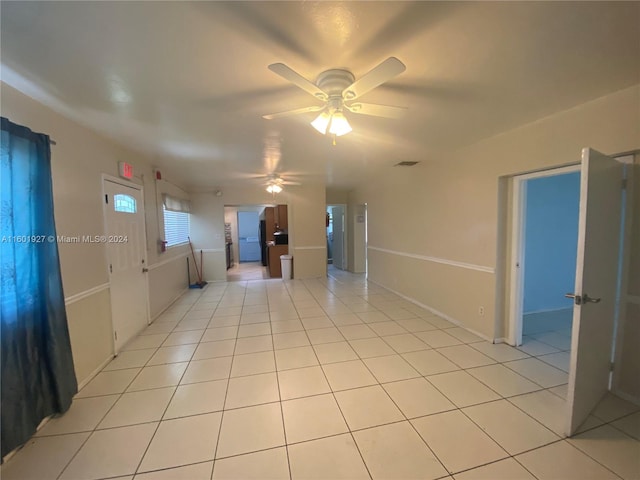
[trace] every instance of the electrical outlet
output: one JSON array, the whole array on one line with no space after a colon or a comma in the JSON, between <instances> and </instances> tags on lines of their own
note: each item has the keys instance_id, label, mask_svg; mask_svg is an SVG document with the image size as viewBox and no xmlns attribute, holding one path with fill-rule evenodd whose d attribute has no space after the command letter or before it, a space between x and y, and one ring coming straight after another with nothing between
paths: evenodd
<instances>
[{"instance_id":1,"label":"electrical outlet","mask_svg":"<svg viewBox=\"0 0 640 480\"><path fill-rule=\"evenodd\" d=\"M478 310L478 314L481 316L484 316L485 310L484 311L484 306L480 306Z\"/></svg>"}]
</instances>

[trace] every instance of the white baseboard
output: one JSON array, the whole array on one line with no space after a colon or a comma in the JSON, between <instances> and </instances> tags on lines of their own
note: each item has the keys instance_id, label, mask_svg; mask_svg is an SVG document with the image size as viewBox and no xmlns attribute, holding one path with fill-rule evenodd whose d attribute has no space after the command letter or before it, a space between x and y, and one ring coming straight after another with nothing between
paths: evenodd
<instances>
[{"instance_id":1,"label":"white baseboard","mask_svg":"<svg viewBox=\"0 0 640 480\"><path fill-rule=\"evenodd\" d=\"M435 315L446 320L491 343L495 343L495 339L489 337L468 327L464 326L462 322L428 305L422 303L382 284L378 282L368 279L368 282L372 283L386 289L387 290L416 305L429 311Z\"/></svg>"},{"instance_id":2,"label":"white baseboard","mask_svg":"<svg viewBox=\"0 0 640 480\"><path fill-rule=\"evenodd\" d=\"M101 372L104 367L113 359L115 355L113 354L112 354L107 358L92 372L88 375L88 377L78 384L78 391L79 391L91 381L97 374Z\"/></svg>"},{"instance_id":3,"label":"white baseboard","mask_svg":"<svg viewBox=\"0 0 640 480\"><path fill-rule=\"evenodd\" d=\"M151 318L150 324L152 323L158 318L167 310L182 296L190 289L186 287L177 294L161 311Z\"/></svg>"},{"instance_id":4,"label":"white baseboard","mask_svg":"<svg viewBox=\"0 0 640 480\"><path fill-rule=\"evenodd\" d=\"M640 406L640 398L637 397L632 395L627 394L623 392L617 391L612 391L613 394L623 399L636 405Z\"/></svg>"}]
</instances>

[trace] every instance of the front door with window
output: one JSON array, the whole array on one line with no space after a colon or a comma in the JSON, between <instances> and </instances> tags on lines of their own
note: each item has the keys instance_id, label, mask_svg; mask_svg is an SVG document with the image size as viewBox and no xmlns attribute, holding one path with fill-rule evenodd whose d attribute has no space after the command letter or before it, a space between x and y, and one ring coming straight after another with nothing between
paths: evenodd
<instances>
[{"instance_id":1,"label":"front door with window","mask_svg":"<svg viewBox=\"0 0 640 480\"><path fill-rule=\"evenodd\" d=\"M100 240L106 243L110 281L111 304L115 354L119 352L121 348L147 325L149 317L147 297L145 224L142 192L140 187L121 184L113 181L104 180L105 236Z\"/></svg>"}]
</instances>

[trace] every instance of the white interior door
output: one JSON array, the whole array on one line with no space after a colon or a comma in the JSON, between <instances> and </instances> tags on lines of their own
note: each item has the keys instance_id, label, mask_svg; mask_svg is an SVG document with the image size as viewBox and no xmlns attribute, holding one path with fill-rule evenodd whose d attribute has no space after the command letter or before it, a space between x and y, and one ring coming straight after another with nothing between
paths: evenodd
<instances>
[{"instance_id":1,"label":"white interior door","mask_svg":"<svg viewBox=\"0 0 640 480\"><path fill-rule=\"evenodd\" d=\"M344 269L344 208L341 206L334 206L332 209L333 233L332 251L333 265L337 268Z\"/></svg>"},{"instance_id":2,"label":"white interior door","mask_svg":"<svg viewBox=\"0 0 640 480\"><path fill-rule=\"evenodd\" d=\"M148 306L147 297L145 225L142 193L140 189L105 180L104 182L106 243L108 256L113 330L114 330L114 348L116 355L124 345L148 324Z\"/></svg>"},{"instance_id":3,"label":"white interior door","mask_svg":"<svg viewBox=\"0 0 640 480\"><path fill-rule=\"evenodd\" d=\"M609 389L613 335L615 322L618 284L622 202L622 194L624 170L623 164L594 150L584 149L582 153L580 205L576 276L571 355L571 363L567 401L569 411L568 436L573 434Z\"/></svg>"}]
</instances>

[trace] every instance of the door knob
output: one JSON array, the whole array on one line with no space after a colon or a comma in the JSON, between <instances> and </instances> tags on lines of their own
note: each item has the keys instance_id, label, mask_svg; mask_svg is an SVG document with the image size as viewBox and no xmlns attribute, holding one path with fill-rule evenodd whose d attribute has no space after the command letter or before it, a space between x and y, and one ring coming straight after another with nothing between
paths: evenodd
<instances>
[{"instance_id":1,"label":"door knob","mask_svg":"<svg viewBox=\"0 0 640 480\"><path fill-rule=\"evenodd\" d=\"M567 298L573 298L576 305L581 305L587 303L599 303L601 300L601 298L593 298L589 297L586 293L581 296L582 295L576 295L573 293L569 293L565 294L566 299Z\"/></svg>"}]
</instances>

